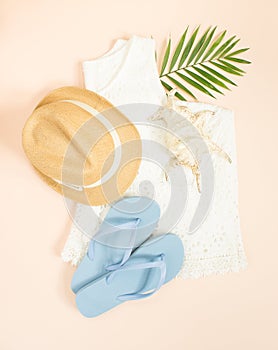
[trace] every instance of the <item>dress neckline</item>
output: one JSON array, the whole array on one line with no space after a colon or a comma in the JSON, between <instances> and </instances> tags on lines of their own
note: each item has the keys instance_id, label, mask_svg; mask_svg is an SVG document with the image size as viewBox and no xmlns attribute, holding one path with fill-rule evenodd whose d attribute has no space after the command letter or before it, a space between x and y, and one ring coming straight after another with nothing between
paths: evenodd
<instances>
[{"instance_id":1,"label":"dress neckline","mask_svg":"<svg viewBox=\"0 0 278 350\"><path fill-rule=\"evenodd\" d=\"M120 63L116 70L115 74L113 74L111 78L108 80L106 84L96 90L96 92L101 93L111 87L114 82L118 79L126 64L134 43L137 37L133 35L128 39L125 42L121 47L113 51L114 48L117 43L117 41L114 45L107 53L100 57L86 62L88 64L92 63L93 64L101 60L105 60L114 59L116 55L121 55L124 50L124 53Z\"/></svg>"}]
</instances>

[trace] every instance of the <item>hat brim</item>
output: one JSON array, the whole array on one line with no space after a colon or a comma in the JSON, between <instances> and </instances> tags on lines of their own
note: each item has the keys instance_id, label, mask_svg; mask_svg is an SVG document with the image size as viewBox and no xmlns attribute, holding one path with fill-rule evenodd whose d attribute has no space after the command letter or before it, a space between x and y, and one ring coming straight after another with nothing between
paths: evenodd
<instances>
[{"instance_id":1,"label":"hat brim","mask_svg":"<svg viewBox=\"0 0 278 350\"><path fill-rule=\"evenodd\" d=\"M127 153L132 156L122 160L118 171L105 182L97 186L88 187L84 186L82 190L64 185L61 178L58 182L44 170L38 168L32 161L32 154L33 150L30 146L30 130L23 129L23 147L27 156L31 162L35 170L41 179L49 186L57 192L70 199L87 205L94 206L110 203L116 200L122 196L133 182L137 174L141 161L141 144L140 135L134 124L131 123L126 116L119 112L120 120L120 126L117 131L121 142L121 147L132 147ZM62 87L51 92L39 103L34 112L41 106L65 100L75 100L93 106L94 109L100 112L104 112L108 109L115 108L110 102L101 96L91 91L74 87ZM35 113L29 117L27 124L32 124L32 118L35 118Z\"/></svg>"}]
</instances>

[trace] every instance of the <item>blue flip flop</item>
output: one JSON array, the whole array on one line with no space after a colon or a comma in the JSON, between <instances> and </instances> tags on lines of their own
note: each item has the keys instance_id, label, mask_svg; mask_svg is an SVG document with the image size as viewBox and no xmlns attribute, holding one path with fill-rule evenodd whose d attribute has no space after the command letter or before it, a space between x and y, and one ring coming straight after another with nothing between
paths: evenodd
<instances>
[{"instance_id":1,"label":"blue flip flop","mask_svg":"<svg viewBox=\"0 0 278 350\"><path fill-rule=\"evenodd\" d=\"M181 268L183 262L184 252L183 245L179 237L173 234L165 234L165 235L153 237L138 247L125 264L117 269L102 276L86 285L79 290L76 295L76 303L79 310L85 317L95 317L126 301L146 298L152 295L164 284L168 282L176 276Z\"/></svg>"},{"instance_id":2,"label":"blue flip flop","mask_svg":"<svg viewBox=\"0 0 278 350\"><path fill-rule=\"evenodd\" d=\"M146 241L156 228L160 215L160 209L157 203L152 199L145 197L125 197L113 204L102 223L97 233L90 242L88 252L81 262L73 276L71 284L71 290L75 293L85 285L110 271L115 270L124 265L130 256L133 250Z\"/></svg>"}]
</instances>

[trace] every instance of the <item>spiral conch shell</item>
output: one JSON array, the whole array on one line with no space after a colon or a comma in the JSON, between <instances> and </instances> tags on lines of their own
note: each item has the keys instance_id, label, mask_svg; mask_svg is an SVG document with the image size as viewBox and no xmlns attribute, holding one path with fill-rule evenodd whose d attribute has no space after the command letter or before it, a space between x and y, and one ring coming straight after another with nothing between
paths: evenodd
<instances>
[{"instance_id":1,"label":"spiral conch shell","mask_svg":"<svg viewBox=\"0 0 278 350\"><path fill-rule=\"evenodd\" d=\"M206 142L207 148L210 153L216 153L218 154L230 163L232 162L230 156L218 145L214 142L209 134L205 130L205 122L208 117L213 118L215 113L209 110L203 110L194 114L182 101L180 101L174 96L176 92L174 88L167 96L167 102L165 106L158 110L156 114L152 116L152 120L157 121L162 121L167 129L173 132L165 132L165 146L171 151L174 157L171 162L175 165L179 165L184 166L190 169L195 179L198 192L201 192L200 174L199 157L196 158L192 151L187 145L195 137L191 134L193 129L198 131L200 137ZM184 128L184 134L182 138L179 138L173 133ZM185 119L181 122L177 115L182 115ZM194 153L199 152L198 148L196 148ZM190 127L188 126L193 124L194 128Z\"/></svg>"}]
</instances>

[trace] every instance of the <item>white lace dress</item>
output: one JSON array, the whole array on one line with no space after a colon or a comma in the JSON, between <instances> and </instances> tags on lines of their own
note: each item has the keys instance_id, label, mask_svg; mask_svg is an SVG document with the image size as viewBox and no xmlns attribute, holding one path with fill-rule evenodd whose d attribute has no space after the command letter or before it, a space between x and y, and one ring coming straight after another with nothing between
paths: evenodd
<instances>
[{"instance_id":1,"label":"white lace dress","mask_svg":"<svg viewBox=\"0 0 278 350\"><path fill-rule=\"evenodd\" d=\"M145 108L139 117L146 122L151 119L159 112L159 107L171 103L171 108L176 111L186 119L190 120L190 111L201 120L201 130L207 138L209 144L217 145L216 149L208 147L212 160L214 173L214 194L207 214L204 221L193 234L189 234L189 227L200 199L200 192L197 185L196 176L190 167L183 166L186 174L188 193L185 211L178 223L173 227L172 231L180 236L184 244L185 253L184 264L179 276L185 278L192 277L196 278L214 273L224 273L232 271L238 271L246 266L246 260L241 237L238 213L236 155L235 147L233 112L216 106L194 102L189 103L177 101L170 96L167 101L165 91L160 82L155 59L155 43L153 39L134 36L127 40L117 40L112 49L100 58L83 62L84 79L86 88L96 92L107 98L116 106L138 103L151 104ZM90 237L96 232L102 219L109 209L108 205L93 207L98 219L91 215L92 208L81 204L70 203L75 207L73 224L68 239L62 252L62 259L77 266L86 253ZM152 196L160 204L162 215L169 209L168 205L171 195L171 184L162 167L153 162L143 160L141 165L137 177L125 195L141 195ZM155 129L148 126L137 125L142 138L165 144L179 157L171 140L162 129ZM129 118L133 120L133 108L125 111ZM156 230L163 233L163 225ZM223 154L228 155L230 161L224 158ZM166 125L172 129L174 125Z\"/></svg>"}]
</instances>

